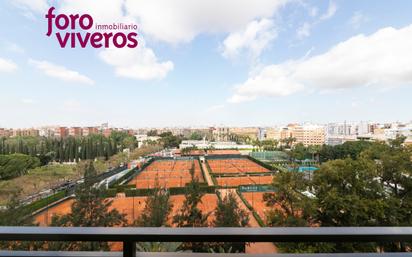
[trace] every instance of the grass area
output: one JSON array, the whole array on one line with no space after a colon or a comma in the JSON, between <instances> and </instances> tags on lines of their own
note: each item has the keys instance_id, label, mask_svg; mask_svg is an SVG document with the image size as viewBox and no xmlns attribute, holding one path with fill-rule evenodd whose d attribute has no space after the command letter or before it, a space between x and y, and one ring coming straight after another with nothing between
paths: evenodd
<instances>
[{"instance_id":1,"label":"grass area","mask_svg":"<svg viewBox=\"0 0 412 257\"><path fill-rule=\"evenodd\" d=\"M67 180L71 180L80 178L81 174L75 165L53 164L48 165L40 167L30 170L26 175L16 178L10 180L0 181L0 205L4 205L10 197L14 195L19 193L22 198L26 197L37 192L44 190L57 185Z\"/></svg>"}]
</instances>

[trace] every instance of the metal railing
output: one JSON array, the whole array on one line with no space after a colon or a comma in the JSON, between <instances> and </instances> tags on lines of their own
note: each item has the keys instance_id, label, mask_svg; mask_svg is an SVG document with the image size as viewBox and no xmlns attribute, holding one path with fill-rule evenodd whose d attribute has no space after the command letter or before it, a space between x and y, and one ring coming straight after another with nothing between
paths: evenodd
<instances>
[{"instance_id":1,"label":"metal railing","mask_svg":"<svg viewBox=\"0 0 412 257\"><path fill-rule=\"evenodd\" d=\"M375 242L379 243L390 242L412 242L412 227L333 227L311 228L199 228L103 228L68 227L0 227L0 241L48 241L123 242L123 253L117 252L33 252L11 251L0 251L0 256L34 256L38 257L47 256L65 256L76 257L85 256L89 257L96 256L116 256L133 257L137 256L136 247L136 242ZM287 255L288 256L328 256L332 255L341 257L346 256L406 256L411 257L412 253L355 253L353 254L309 254ZM179 257L186 256L188 253L162 253L138 253L138 256L150 256ZM198 256L238 256L244 254L198 254ZM283 254L274 254L265 256L286 256ZM246 255L250 257L258 255ZM188 256L193 256L192 252Z\"/></svg>"}]
</instances>

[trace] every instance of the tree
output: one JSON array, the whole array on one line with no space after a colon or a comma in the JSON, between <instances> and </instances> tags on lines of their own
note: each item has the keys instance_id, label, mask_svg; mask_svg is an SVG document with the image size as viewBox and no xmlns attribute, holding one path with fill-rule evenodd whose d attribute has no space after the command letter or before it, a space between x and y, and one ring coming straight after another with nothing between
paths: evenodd
<instances>
[{"instance_id":1,"label":"tree","mask_svg":"<svg viewBox=\"0 0 412 257\"><path fill-rule=\"evenodd\" d=\"M264 152L265 151L273 151L277 150L277 147L279 143L279 141L271 139L266 139L268 140L263 140L262 143Z\"/></svg>"},{"instance_id":2,"label":"tree","mask_svg":"<svg viewBox=\"0 0 412 257\"><path fill-rule=\"evenodd\" d=\"M239 207L237 199L233 193L229 192L223 199L219 199L217 206L215 210L215 220L213 223L214 227L246 227L249 222L249 217L247 212ZM212 247L218 250L223 249L228 252L228 251L243 252L245 251L245 243L219 243L215 246Z\"/></svg>"},{"instance_id":3,"label":"tree","mask_svg":"<svg viewBox=\"0 0 412 257\"><path fill-rule=\"evenodd\" d=\"M301 143L297 143L289 152L289 155L292 160L304 160L310 158L311 158L311 154L308 150L308 148Z\"/></svg>"},{"instance_id":4,"label":"tree","mask_svg":"<svg viewBox=\"0 0 412 257\"><path fill-rule=\"evenodd\" d=\"M201 134L197 132L194 132L190 135L189 139L192 140L202 140L203 138Z\"/></svg>"},{"instance_id":5,"label":"tree","mask_svg":"<svg viewBox=\"0 0 412 257\"><path fill-rule=\"evenodd\" d=\"M158 136L158 134L157 130L151 130L147 132L147 136Z\"/></svg>"},{"instance_id":6,"label":"tree","mask_svg":"<svg viewBox=\"0 0 412 257\"><path fill-rule=\"evenodd\" d=\"M215 212L215 216L216 216L215 220L213 224L216 227L244 227L248 225L249 221L249 217L247 212L239 207L237 199L233 193L229 192L223 199L219 199Z\"/></svg>"},{"instance_id":7,"label":"tree","mask_svg":"<svg viewBox=\"0 0 412 257\"><path fill-rule=\"evenodd\" d=\"M197 206L202 202L201 198L205 194L201 192L200 184L198 180L194 175L194 164L190 170L191 177L191 181L186 185L185 199L182 206L179 210L177 214L173 218L173 224L179 227L208 227L208 218L211 213L203 213L201 209ZM201 251L206 251L208 247L205 243L192 242L182 243L181 248L183 250L191 250L196 252Z\"/></svg>"},{"instance_id":8,"label":"tree","mask_svg":"<svg viewBox=\"0 0 412 257\"><path fill-rule=\"evenodd\" d=\"M180 244L179 242L138 242L137 245L137 251L142 252L175 252L179 250Z\"/></svg>"},{"instance_id":9,"label":"tree","mask_svg":"<svg viewBox=\"0 0 412 257\"><path fill-rule=\"evenodd\" d=\"M52 220L52 226L61 226L66 227L70 226L77 227L109 227L118 226L126 224L125 215L121 214L116 209L108 211L112 203L113 202L103 198L101 190L94 187L95 177L97 173L92 162L89 162L85 170L85 182L76 191L76 197L74 202L71 207L71 213L60 216L54 216ZM109 250L108 242L56 242L54 243L50 243L50 249L59 250L93 251L102 250Z\"/></svg>"},{"instance_id":10,"label":"tree","mask_svg":"<svg viewBox=\"0 0 412 257\"><path fill-rule=\"evenodd\" d=\"M296 142L296 138L292 137L288 137L288 138L281 139L281 143L286 147L284 148L291 149L294 142Z\"/></svg>"},{"instance_id":11,"label":"tree","mask_svg":"<svg viewBox=\"0 0 412 257\"><path fill-rule=\"evenodd\" d=\"M273 179L273 186L277 191L273 193L265 193L263 198L267 206L273 208L268 214L268 226L308 226L313 218L314 206L313 200L304 194L302 193L308 190L310 185L308 180L306 180L303 173L292 171L287 171L283 172L279 172Z\"/></svg>"},{"instance_id":12,"label":"tree","mask_svg":"<svg viewBox=\"0 0 412 257\"><path fill-rule=\"evenodd\" d=\"M333 146L325 145L320 149L319 154L320 158L320 162L325 162L329 160L343 159L348 158L357 159L360 155L360 153L374 146L382 144L381 143L365 141L349 141L339 145Z\"/></svg>"},{"instance_id":13,"label":"tree","mask_svg":"<svg viewBox=\"0 0 412 257\"><path fill-rule=\"evenodd\" d=\"M0 153L7 154L19 153L29 155L33 157L37 157L42 160L42 165L46 165L51 160L44 157L48 153L54 153L52 156L54 161L62 162L69 161L79 161L79 159L94 159L98 157L105 157L106 159L119 151L118 146L123 147L128 147L133 149L136 143L135 138L124 132L118 132L115 136L107 138L102 135L94 134L84 137L74 137L70 136L65 138L28 137L4 138L0 143ZM120 142L112 142L117 139Z\"/></svg>"},{"instance_id":14,"label":"tree","mask_svg":"<svg viewBox=\"0 0 412 257\"><path fill-rule=\"evenodd\" d=\"M377 167L374 161L363 158L356 160L348 158L343 160L336 160L323 164L318 171L314 174L313 183L313 190L316 197L318 208L318 220L325 226L375 226L380 224L384 217L385 200L383 196L384 194L384 189L381 183L377 180L378 176Z\"/></svg>"},{"instance_id":15,"label":"tree","mask_svg":"<svg viewBox=\"0 0 412 257\"><path fill-rule=\"evenodd\" d=\"M35 226L34 220L32 216L27 216L27 213L22 211L20 203L17 199L19 199L19 194L13 194L8 201L5 209L0 211L0 226ZM42 246L41 242L14 241L9 241L1 242L0 240L0 249L25 250L34 250L38 249Z\"/></svg>"},{"instance_id":16,"label":"tree","mask_svg":"<svg viewBox=\"0 0 412 257\"><path fill-rule=\"evenodd\" d=\"M360 156L356 160L349 158L331 161L324 163L318 171L314 173L313 185L313 191L316 196L317 214L316 221L323 226L380 226L386 219L385 214L389 204L385 198L385 190L378 178L378 171L375 161ZM378 245L370 243L336 243L332 249L337 252L373 251Z\"/></svg>"},{"instance_id":17,"label":"tree","mask_svg":"<svg viewBox=\"0 0 412 257\"><path fill-rule=\"evenodd\" d=\"M287 171L283 172L280 172L274 177L272 186L277 190L272 193L265 193L263 198L267 206L271 208L267 214L267 225L274 227L306 227L316 223L314 219L315 209L316 209L314 200L303 193L306 192L310 189L310 182L306 180L303 173L292 171ZM302 252L328 252L328 245L320 244L298 243L276 243L276 245L281 252L297 253Z\"/></svg>"},{"instance_id":18,"label":"tree","mask_svg":"<svg viewBox=\"0 0 412 257\"><path fill-rule=\"evenodd\" d=\"M161 139L160 140L164 147L167 148L175 148L179 147L179 146L182 141L182 137L173 135L171 132L165 132L161 134L160 135Z\"/></svg>"},{"instance_id":19,"label":"tree","mask_svg":"<svg viewBox=\"0 0 412 257\"><path fill-rule=\"evenodd\" d=\"M0 180L12 179L26 174L29 169L32 169L40 166L40 160L36 157L32 157L27 155L21 154L12 154L10 155L0 155Z\"/></svg>"},{"instance_id":20,"label":"tree","mask_svg":"<svg viewBox=\"0 0 412 257\"><path fill-rule=\"evenodd\" d=\"M160 187L157 177L156 176L155 186L153 191L150 196L147 197L145 208L144 208L140 217L135 223L136 226L147 227L158 227L167 226L168 217L171 211L173 206L170 200L170 196L169 192L165 189Z\"/></svg>"}]
</instances>

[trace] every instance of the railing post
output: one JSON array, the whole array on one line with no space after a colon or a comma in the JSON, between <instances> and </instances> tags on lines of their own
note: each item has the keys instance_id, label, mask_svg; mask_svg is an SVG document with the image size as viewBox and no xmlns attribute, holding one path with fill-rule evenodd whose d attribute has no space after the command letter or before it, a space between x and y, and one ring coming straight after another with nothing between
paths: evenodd
<instances>
[{"instance_id":1,"label":"railing post","mask_svg":"<svg viewBox=\"0 0 412 257\"><path fill-rule=\"evenodd\" d=\"M136 257L136 242L132 241L124 241L123 244L123 257Z\"/></svg>"}]
</instances>

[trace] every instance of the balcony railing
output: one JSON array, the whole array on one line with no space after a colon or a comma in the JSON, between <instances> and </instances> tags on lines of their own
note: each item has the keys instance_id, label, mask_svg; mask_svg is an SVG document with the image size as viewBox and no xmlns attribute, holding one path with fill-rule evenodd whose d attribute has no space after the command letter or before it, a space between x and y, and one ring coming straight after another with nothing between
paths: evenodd
<instances>
[{"instance_id":1,"label":"balcony railing","mask_svg":"<svg viewBox=\"0 0 412 257\"><path fill-rule=\"evenodd\" d=\"M0 227L0 241L78 241L123 242L123 252L50 252L0 251L0 256L26 257L30 256L43 257L47 256L86 257L102 256L121 257L149 256L178 257L194 256L193 253L136 253L136 242L375 242L379 243L388 242L412 242L412 227L333 227L311 228L119 228L49 227ZM336 256L342 257L351 256L377 256L382 257L394 256L398 257L403 256L412 257L412 253L376 253L328 254L295 254L286 256ZM202 257L211 256L236 256L245 254L196 254ZM274 254L267 255L285 256L284 254ZM245 255L250 257L258 255Z\"/></svg>"}]
</instances>

